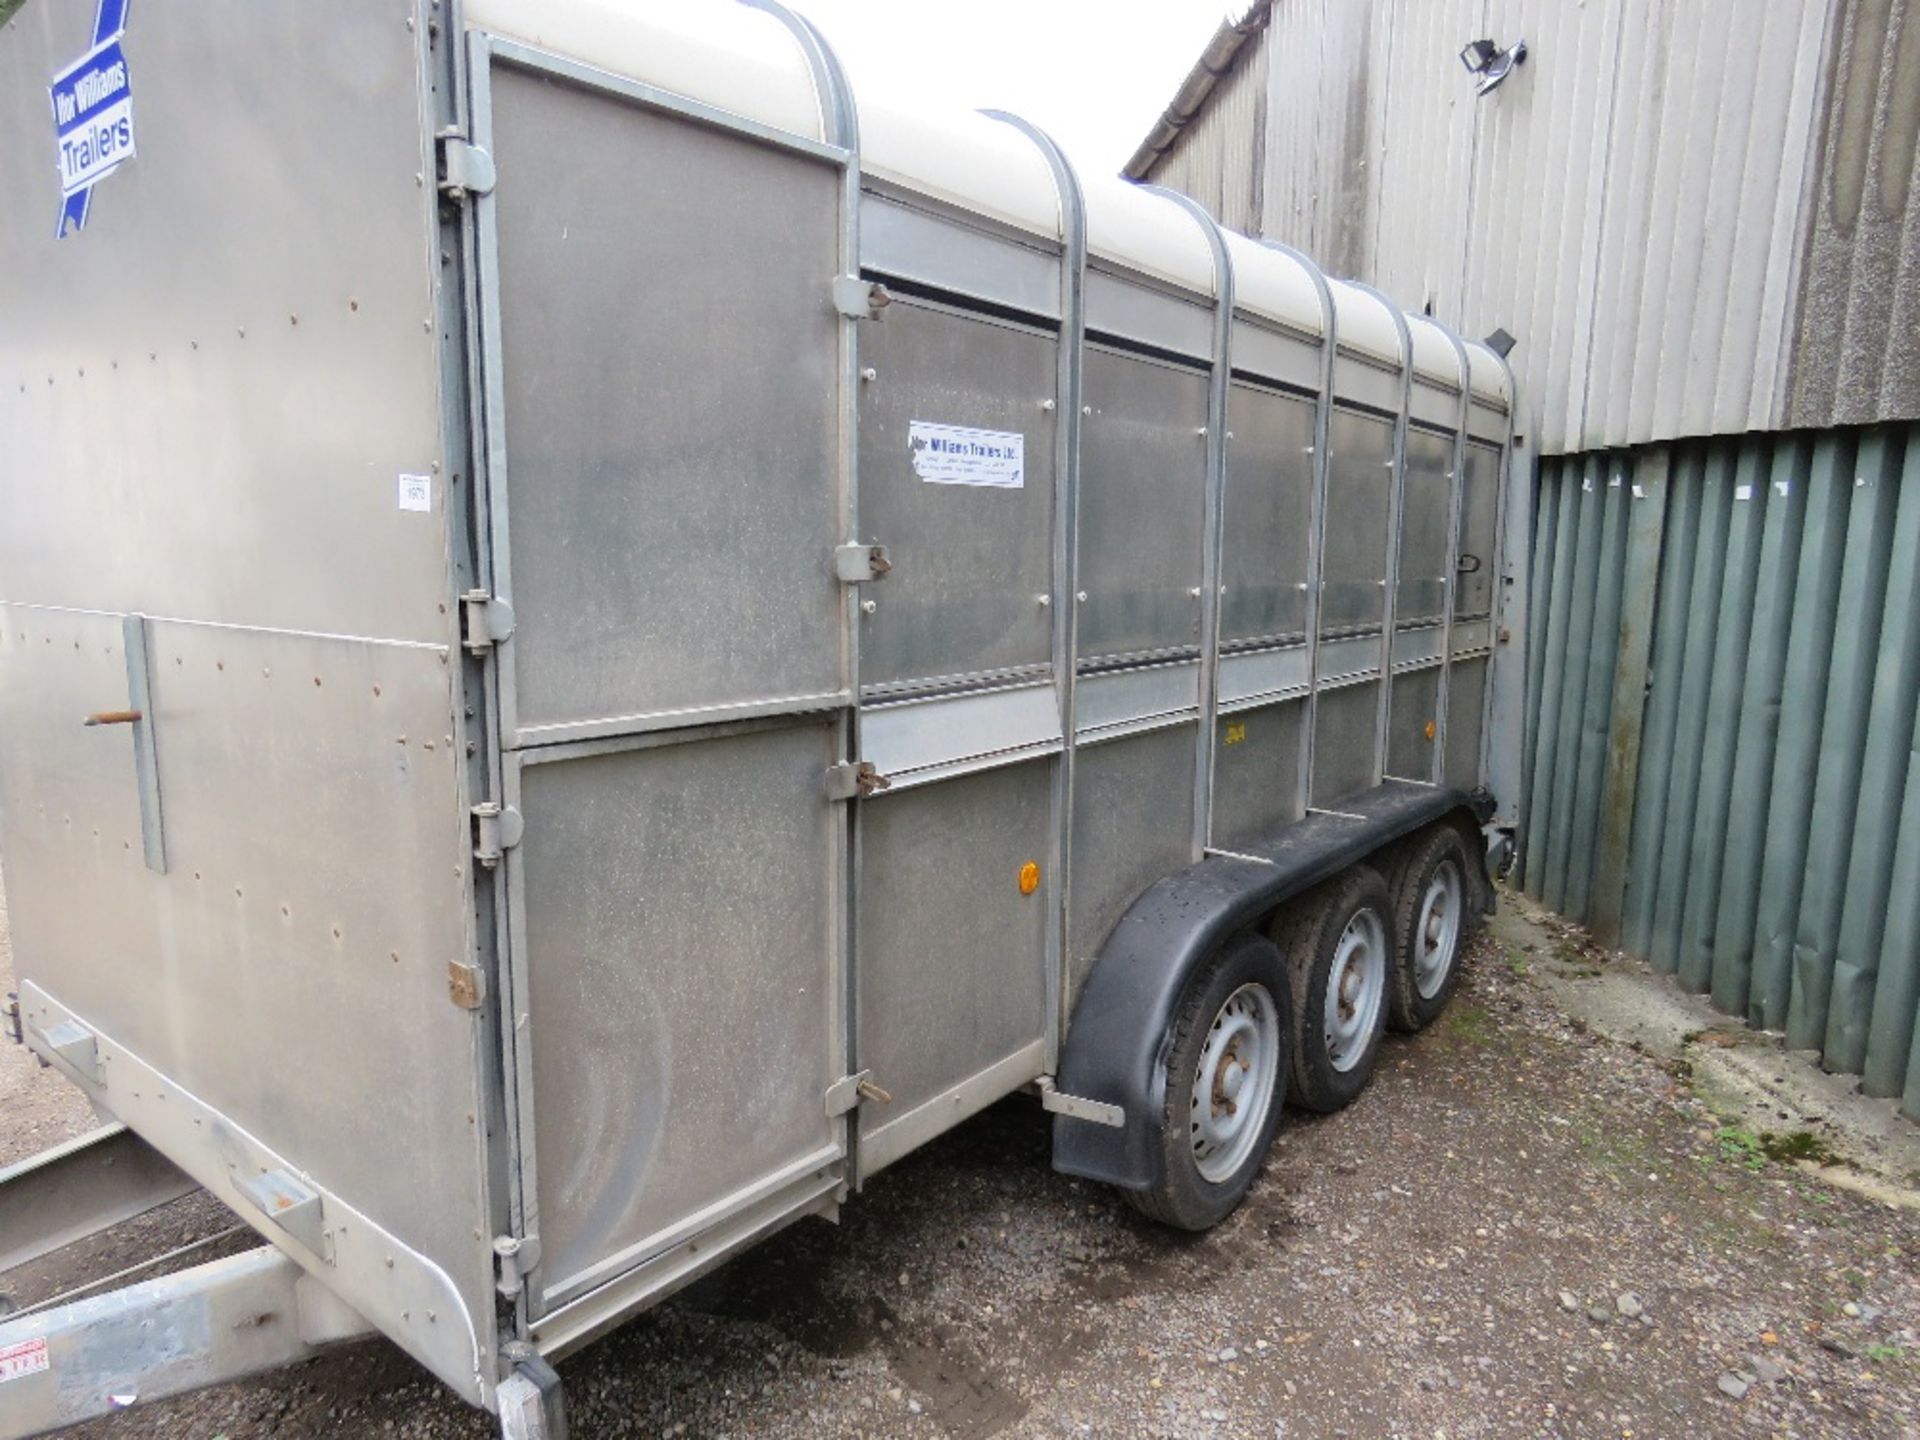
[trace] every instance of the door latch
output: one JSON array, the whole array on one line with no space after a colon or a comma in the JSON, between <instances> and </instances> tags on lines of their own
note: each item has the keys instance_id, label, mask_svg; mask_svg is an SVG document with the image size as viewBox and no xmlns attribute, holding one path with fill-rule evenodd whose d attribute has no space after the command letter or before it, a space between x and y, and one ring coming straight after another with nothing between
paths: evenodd
<instances>
[{"instance_id":1,"label":"door latch","mask_svg":"<svg viewBox=\"0 0 1920 1440\"><path fill-rule=\"evenodd\" d=\"M880 579L893 568L884 545L851 542L836 547L834 554L835 577L848 584Z\"/></svg>"},{"instance_id":2,"label":"door latch","mask_svg":"<svg viewBox=\"0 0 1920 1440\"><path fill-rule=\"evenodd\" d=\"M854 319L880 319L885 308L892 303L893 297L883 284L866 280L857 275L841 275L833 281L833 298L836 309L844 316Z\"/></svg>"},{"instance_id":3,"label":"door latch","mask_svg":"<svg viewBox=\"0 0 1920 1440\"><path fill-rule=\"evenodd\" d=\"M863 1070L846 1076L829 1087L825 1096L826 1114L831 1118L847 1113L864 1101L880 1104L890 1104L893 1095L872 1080L870 1070Z\"/></svg>"},{"instance_id":4,"label":"door latch","mask_svg":"<svg viewBox=\"0 0 1920 1440\"><path fill-rule=\"evenodd\" d=\"M869 797L875 793L890 788L891 781L877 771L871 762L862 761L834 765L827 770L825 780L827 799L837 801Z\"/></svg>"}]
</instances>

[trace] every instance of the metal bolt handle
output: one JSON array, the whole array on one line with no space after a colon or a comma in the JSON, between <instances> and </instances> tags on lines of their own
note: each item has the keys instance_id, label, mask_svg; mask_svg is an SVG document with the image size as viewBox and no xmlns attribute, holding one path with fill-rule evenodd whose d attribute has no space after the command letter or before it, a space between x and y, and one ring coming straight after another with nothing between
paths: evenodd
<instances>
[{"instance_id":1,"label":"metal bolt handle","mask_svg":"<svg viewBox=\"0 0 1920 1440\"><path fill-rule=\"evenodd\" d=\"M138 723L144 718L142 710L124 710L96 712L85 716L82 721L83 726L89 727Z\"/></svg>"}]
</instances>

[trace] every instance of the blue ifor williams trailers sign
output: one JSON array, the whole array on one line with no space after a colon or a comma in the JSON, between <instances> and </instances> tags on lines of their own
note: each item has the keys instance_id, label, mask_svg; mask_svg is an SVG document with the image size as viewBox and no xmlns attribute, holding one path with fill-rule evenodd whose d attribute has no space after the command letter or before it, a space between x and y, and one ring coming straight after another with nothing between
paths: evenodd
<instances>
[{"instance_id":1,"label":"blue ifor williams trailers sign","mask_svg":"<svg viewBox=\"0 0 1920 1440\"><path fill-rule=\"evenodd\" d=\"M128 0L100 0L95 23L93 48L54 78L50 90L57 145L57 162L61 180L62 204L56 231L57 238L84 227L90 207L92 187L136 154L130 75L122 44Z\"/></svg>"}]
</instances>

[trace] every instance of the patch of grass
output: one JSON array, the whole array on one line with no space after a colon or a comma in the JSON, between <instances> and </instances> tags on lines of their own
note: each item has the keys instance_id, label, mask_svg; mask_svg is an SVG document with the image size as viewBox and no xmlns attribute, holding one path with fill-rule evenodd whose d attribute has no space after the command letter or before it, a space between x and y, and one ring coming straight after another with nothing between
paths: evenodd
<instances>
[{"instance_id":1,"label":"patch of grass","mask_svg":"<svg viewBox=\"0 0 1920 1440\"><path fill-rule=\"evenodd\" d=\"M1869 1361L1881 1364L1888 1364L1905 1358L1906 1352L1903 1346L1897 1343L1875 1343L1866 1347L1863 1353Z\"/></svg>"},{"instance_id":2,"label":"patch of grass","mask_svg":"<svg viewBox=\"0 0 1920 1440\"><path fill-rule=\"evenodd\" d=\"M1751 1171L1758 1171L1766 1165L1768 1156L1764 1143L1758 1135L1742 1126L1721 1126L1715 1133L1716 1157L1721 1163L1736 1165Z\"/></svg>"},{"instance_id":3,"label":"patch of grass","mask_svg":"<svg viewBox=\"0 0 1920 1440\"><path fill-rule=\"evenodd\" d=\"M1505 953L1506 962L1513 975L1523 978L1530 974L1531 966L1523 953L1516 949L1508 948Z\"/></svg>"},{"instance_id":4,"label":"patch of grass","mask_svg":"<svg viewBox=\"0 0 1920 1440\"><path fill-rule=\"evenodd\" d=\"M1446 1013L1446 1028L1450 1035L1469 1044L1480 1046L1491 1045L1495 1037L1490 1014L1482 1007L1455 1003Z\"/></svg>"},{"instance_id":5,"label":"patch of grass","mask_svg":"<svg viewBox=\"0 0 1920 1440\"><path fill-rule=\"evenodd\" d=\"M0 26L4 26L12 17L14 13L24 4L24 0L0 0Z\"/></svg>"}]
</instances>

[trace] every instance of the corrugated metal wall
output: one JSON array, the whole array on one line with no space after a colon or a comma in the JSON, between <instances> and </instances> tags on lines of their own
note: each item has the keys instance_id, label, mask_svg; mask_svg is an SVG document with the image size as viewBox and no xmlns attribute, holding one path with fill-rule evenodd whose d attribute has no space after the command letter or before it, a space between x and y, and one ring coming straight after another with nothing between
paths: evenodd
<instances>
[{"instance_id":1,"label":"corrugated metal wall","mask_svg":"<svg viewBox=\"0 0 1920 1440\"><path fill-rule=\"evenodd\" d=\"M1180 191L1201 202L1222 224L1246 234L1258 234L1262 206L1267 94L1267 52L1264 31L1247 42L1227 75L1215 87L1204 110L1182 132L1165 157L1154 168L1149 181Z\"/></svg>"},{"instance_id":2,"label":"corrugated metal wall","mask_svg":"<svg viewBox=\"0 0 1920 1440\"><path fill-rule=\"evenodd\" d=\"M1439 318L1474 336L1503 327L1520 340L1511 360L1533 406L1541 453L1569 453L1683 437L1920 416L1920 204L1920 0L1278 0L1268 29L1242 55L1267 70L1267 132L1259 229L1395 295L1426 298ZM1181 188L1187 173L1237 202L1254 182L1236 170L1247 148L1201 116L1151 178ZM1528 41L1530 59L1497 91L1477 101L1456 53L1475 36Z\"/></svg>"},{"instance_id":3,"label":"corrugated metal wall","mask_svg":"<svg viewBox=\"0 0 1920 1440\"><path fill-rule=\"evenodd\" d=\"M1802 261L1796 330L1797 350L1789 423L1811 425L1858 421L1882 415L1920 415L1920 348L1912 340L1920 325L1920 176L1920 4L1912 0L1854 0L1828 49L1825 107L1814 174L1819 178L1807 251Z\"/></svg>"},{"instance_id":4,"label":"corrugated metal wall","mask_svg":"<svg viewBox=\"0 0 1920 1440\"><path fill-rule=\"evenodd\" d=\"M1920 529L1920 425L1701 440L1559 458L1542 465L1534 542L1522 885L1531 894L1758 1026L1784 1031L1792 1048L1818 1050L1830 1071L1861 1074L1867 1094L1901 1097L1905 1112L1920 1119Z\"/></svg>"}]
</instances>

